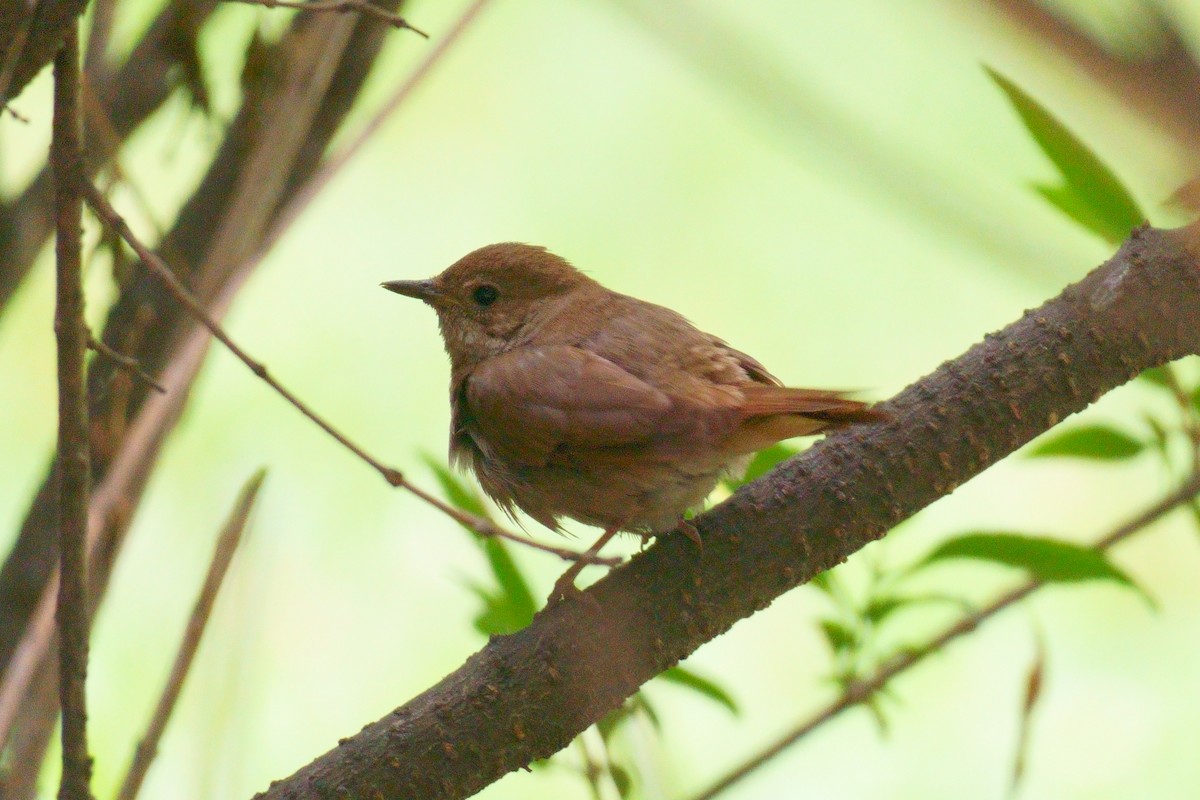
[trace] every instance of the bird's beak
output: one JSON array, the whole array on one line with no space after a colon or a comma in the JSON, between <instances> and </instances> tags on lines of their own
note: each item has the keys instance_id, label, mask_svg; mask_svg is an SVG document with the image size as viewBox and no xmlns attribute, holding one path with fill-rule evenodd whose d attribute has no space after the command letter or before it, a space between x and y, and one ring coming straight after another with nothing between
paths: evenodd
<instances>
[{"instance_id":1,"label":"bird's beak","mask_svg":"<svg viewBox=\"0 0 1200 800\"><path fill-rule=\"evenodd\" d=\"M396 293L421 300L428 303L435 301L441 294L431 278L425 280L395 280L382 283L383 288Z\"/></svg>"}]
</instances>

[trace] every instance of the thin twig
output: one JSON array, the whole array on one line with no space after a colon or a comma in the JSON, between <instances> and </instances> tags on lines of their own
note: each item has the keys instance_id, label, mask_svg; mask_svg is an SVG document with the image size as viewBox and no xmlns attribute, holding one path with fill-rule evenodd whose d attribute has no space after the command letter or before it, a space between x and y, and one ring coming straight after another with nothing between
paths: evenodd
<instances>
[{"instance_id":1,"label":"thin twig","mask_svg":"<svg viewBox=\"0 0 1200 800\"><path fill-rule=\"evenodd\" d=\"M54 61L54 108L51 153L55 190L57 293L55 319L58 359L59 419L57 456L60 571L57 612L59 640L59 691L62 720L62 774L58 797L62 800L89 800L91 768L86 731L86 682L89 624L86 542L90 468L85 360L87 336L83 310L81 251L82 200L80 195L81 135L78 24L74 19L67 25L62 46Z\"/></svg>"},{"instance_id":2,"label":"thin twig","mask_svg":"<svg viewBox=\"0 0 1200 800\"><path fill-rule=\"evenodd\" d=\"M372 4L369 0L229 0L229 1L263 6L269 8L287 8L307 12L328 12L343 13L352 12L374 17L397 29L407 29L426 39L430 38L427 33L411 25L402 17Z\"/></svg>"},{"instance_id":3,"label":"thin twig","mask_svg":"<svg viewBox=\"0 0 1200 800\"><path fill-rule=\"evenodd\" d=\"M182 689L183 683L189 671L218 593L233 557L239 545L256 498L265 476L265 470L259 470L245 484L217 540L210 566L179 646L174 664L146 732L139 743L118 794L118 800L134 800L157 752L158 745Z\"/></svg>"},{"instance_id":4,"label":"thin twig","mask_svg":"<svg viewBox=\"0 0 1200 800\"><path fill-rule=\"evenodd\" d=\"M266 254L317 195L345 166L393 115L476 18L491 0L475 0L427 54L404 82L400 84L389 98L358 132L350 143L323 161L318 169L302 188L298 190L274 220L260 247L260 253Z\"/></svg>"},{"instance_id":5,"label":"thin twig","mask_svg":"<svg viewBox=\"0 0 1200 800\"><path fill-rule=\"evenodd\" d=\"M93 336L88 332L87 347L111 360L119 366L129 372L160 393L166 393L166 388L159 383L151 376L142 369L137 359L121 354L100 340Z\"/></svg>"},{"instance_id":6,"label":"thin twig","mask_svg":"<svg viewBox=\"0 0 1200 800\"><path fill-rule=\"evenodd\" d=\"M252 357L237 345L182 284L171 269L136 237L126 222L90 181L82 181L83 190L88 203L99 217L116 231L131 247L146 266L161 279L171 293L195 319L256 375L270 386L294 407L343 446L379 473L390 485L407 490L481 536L508 539L557 556L568 561L612 566L620 560L585 555L566 549L543 544L503 529L488 520L453 507L410 483L399 470L385 465L347 437L271 376L266 366Z\"/></svg>"},{"instance_id":7,"label":"thin twig","mask_svg":"<svg viewBox=\"0 0 1200 800\"><path fill-rule=\"evenodd\" d=\"M710 800L758 769L811 732L848 709L867 701L897 675L922 661L931 654L942 651L949 643L974 630L983 622L1044 586L1043 581L1031 580L998 598L988 605L960 619L923 645L906 650L879 668L875 674L852 684L844 694L759 753L717 781L707 789L694 796L690 800ZM1187 503L1200 494L1200 472L1196 472L1178 489L1137 516L1118 527L1095 543L1094 548L1102 551L1133 535L1180 506Z\"/></svg>"},{"instance_id":8,"label":"thin twig","mask_svg":"<svg viewBox=\"0 0 1200 800\"><path fill-rule=\"evenodd\" d=\"M30 119L19 112L9 104L4 104L0 110L10 115L14 119L24 124L30 124Z\"/></svg>"}]
</instances>

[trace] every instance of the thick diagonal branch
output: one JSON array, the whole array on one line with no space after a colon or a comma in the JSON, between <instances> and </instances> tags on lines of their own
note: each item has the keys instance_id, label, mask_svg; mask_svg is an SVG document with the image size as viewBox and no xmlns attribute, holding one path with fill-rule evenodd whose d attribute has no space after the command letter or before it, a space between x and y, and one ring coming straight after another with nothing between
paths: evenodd
<instances>
[{"instance_id":1,"label":"thick diagonal branch","mask_svg":"<svg viewBox=\"0 0 1200 800\"><path fill-rule=\"evenodd\" d=\"M557 606L514 635L496 638L441 682L266 791L263 798L382 797L463 798L507 773L553 753L658 673L784 593L843 560L903 520L1145 368L1200 351L1200 233L1146 229L1136 232L1115 257L1060 295L911 386L883 407L893 416L887 424L835 434L695 521L706 542L701 550L679 537L667 537L587 590L582 599Z\"/></svg>"}]
</instances>

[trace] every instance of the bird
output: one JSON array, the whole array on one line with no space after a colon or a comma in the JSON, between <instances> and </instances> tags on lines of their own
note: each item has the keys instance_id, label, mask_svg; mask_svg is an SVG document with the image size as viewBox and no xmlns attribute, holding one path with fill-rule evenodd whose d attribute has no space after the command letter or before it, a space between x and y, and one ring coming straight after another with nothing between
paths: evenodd
<instances>
[{"instance_id":1,"label":"bird","mask_svg":"<svg viewBox=\"0 0 1200 800\"><path fill-rule=\"evenodd\" d=\"M701 507L720 479L741 472L755 452L783 440L883 419L880 411L836 391L784 387L759 361L698 328L675 310L610 290L545 247L508 241L475 249L431 279L389 281L380 285L392 292L422 301L434 309L450 363L450 463L473 471L485 493L511 518L518 509L554 531L565 517L604 529L586 555L595 555L619 531L651 537L678 530L700 544L699 534L685 515ZM587 559L580 559L557 582L551 599L568 594Z\"/></svg>"}]
</instances>

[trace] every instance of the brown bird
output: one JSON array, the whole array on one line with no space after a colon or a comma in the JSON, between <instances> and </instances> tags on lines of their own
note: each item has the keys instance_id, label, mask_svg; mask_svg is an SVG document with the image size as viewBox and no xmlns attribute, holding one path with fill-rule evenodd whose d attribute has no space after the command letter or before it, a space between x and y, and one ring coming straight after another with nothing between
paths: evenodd
<instances>
[{"instance_id":1,"label":"brown bird","mask_svg":"<svg viewBox=\"0 0 1200 800\"><path fill-rule=\"evenodd\" d=\"M673 310L609 290L542 247L503 242L475 250L432 279L387 281L382 287L423 301L435 309L451 366L450 462L472 468L485 492L511 516L516 507L553 530L563 516L604 528L604 534L588 552L593 555L619 530L650 536L678 529L699 543L695 528L684 520L684 513L701 505L723 475L741 471L753 453L781 440L881 418L881 414L836 392L783 387L758 361L697 328ZM557 583L553 597L570 590L583 562L578 562Z\"/></svg>"}]
</instances>

